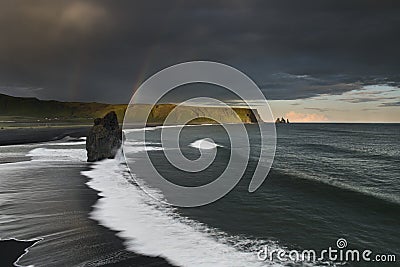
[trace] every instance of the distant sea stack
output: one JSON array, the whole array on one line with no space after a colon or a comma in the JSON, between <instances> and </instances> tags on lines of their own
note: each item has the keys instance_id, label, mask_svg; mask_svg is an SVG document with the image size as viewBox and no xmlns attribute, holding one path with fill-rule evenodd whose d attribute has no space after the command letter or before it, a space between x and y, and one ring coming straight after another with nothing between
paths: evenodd
<instances>
[{"instance_id":1,"label":"distant sea stack","mask_svg":"<svg viewBox=\"0 0 400 267\"><path fill-rule=\"evenodd\" d=\"M90 130L87 137L86 146L88 162L93 162L109 158L114 158L118 150L121 146L122 142L122 132L119 126L117 116L115 112L111 111L106 115L102 118L98 118L94 120L94 126Z\"/></svg>"},{"instance_id":2,"label":"distant sea stack","mask_svg":"<svg viewBox=\"0 0 400 267\"><path fill-rule=\"evenodd\" d=\"M287 123L290 123L288 118L287 120L286 118L286 121L283 117L281 118L277 118L275 122L276 124L285 123L283 124Z\"/></svg>"}]
</instances>

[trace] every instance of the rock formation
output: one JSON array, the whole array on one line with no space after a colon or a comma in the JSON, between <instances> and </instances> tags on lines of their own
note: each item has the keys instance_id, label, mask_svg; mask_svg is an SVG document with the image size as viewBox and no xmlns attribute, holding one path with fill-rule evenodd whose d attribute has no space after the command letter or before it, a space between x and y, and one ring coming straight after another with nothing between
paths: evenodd
<instances>
[{"instance_id":1,"label":"rock formation","mask_svg":"<svg viewBox=\"0 0 400 267\"><path fill-rule=\"evenodd\" d=\"M277 118L275 122L276 124L283 123L289 123L289 119L285 120L282 116L281 120L280 118Z\"/></svg>"},{"instance_id":2,"label":"rock formation","mask_svg":"<svg viewBox=\"0 0 400 267\"><path fill-rule=\"evenodd\" d=\"M221 107L180 105L172 104L159 104L155 105L141 104L131 104L126 114L124 119L132 123L148 121L146 122L150 125L158 125L163 124L169 115L169 122L173 124L181 124L186 123L188 118L197 118L189 122L189 124L195 124L216 123L216 121L223 123L253 123L262 122L257 109ZM208 118L210 118L216 119L214 120Z\"/></svg>"},{"instance_id":3,"label":"rock formation","mask_svg":"<svg viewBox=\"0 0 400 267\"><path fill-rule=\"evenodd\" d=\"M114 158L118 150L121 146L122 140L122 132L119 126L117 117L116 113L113 111L110 112L102 118L96 118L94 121L94 126L90 130L88 134L86 143L87 157L88 157L87 161L90 162L98 161L104 159L110 158Z\"/></svg>"}]
</instances>

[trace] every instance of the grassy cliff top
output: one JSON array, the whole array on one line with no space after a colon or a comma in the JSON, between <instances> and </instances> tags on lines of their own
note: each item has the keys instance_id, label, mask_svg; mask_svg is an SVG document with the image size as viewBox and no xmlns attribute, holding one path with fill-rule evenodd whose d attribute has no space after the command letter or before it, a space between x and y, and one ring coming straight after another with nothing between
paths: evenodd
<instances>
[{"instance_id":1,"label":"grassy cliff top","mask_svg":"<svg viewBox=\"0 0 400 267\"><path fill-rule=\"evenodd\" d=\"M30 98L16 97L0 94L0 121L47 121L70 121L92 123L94 118L102 117L110 111L115 111L117 115L119 122L123 121L124 115L128 105L124 104L108 104L92 102L91 103L81 102L65 102L50 100L40 100L36 98ZM187 106L183 107L179 107L178 111L173 114L173 122L180 122L191 116L198 117L193 123L213 123L214 121L207 118L208 115L218 119L218 121L225 123L243 122L248 123L256 122L259 117L257 111L246 108L234 108L235 113L230 109L218 107L204 107ZM129 112L129 120L132 122L139 121L145 112L150 112L148 119L148 123L159 124L163 123L165 119L177 106L173 104L160 104L153 106L140 104L135 106L132 112Z\"/></svg>"},{"instance_id":2,"label":"grassy cliff top","mask_svg":"<svg viewBox=\"0 0 400 267\"><path fill-rule=\"evenodd\" d=\"M93 103L75 102L64 102L49 100L40 100L36 98L30 98L14 97L2 94L0 94L0 117L11 117L17 120L23 120L28 118L37 119L66 120L91 120L98 117L102 117L110 111L116 111L119 121L122 121L127 106L123 104L107 104L92 102Z\"/></svg>"}]
</instances>

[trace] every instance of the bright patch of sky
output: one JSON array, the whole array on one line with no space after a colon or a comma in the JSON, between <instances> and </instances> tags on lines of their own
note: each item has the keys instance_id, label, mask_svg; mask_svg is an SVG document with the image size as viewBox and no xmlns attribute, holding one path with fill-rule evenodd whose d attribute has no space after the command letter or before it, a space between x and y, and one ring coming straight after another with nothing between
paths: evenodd
<instances>
[{"instance_id":1,"label":"bright patch of sky","mask_svg":"<svg viewBox=\"0 0 400 267\"><path fill-rule=\"evenodd\" d=\"M305 122L312 121L347 122L400 122L400 87L383 84L376 85L367 85L355 90L349 91L339 95L321 95L305 99L291 100L283 100L269 101L275 117L287 117L293 121Z\"/></svg>"}]
</instances>

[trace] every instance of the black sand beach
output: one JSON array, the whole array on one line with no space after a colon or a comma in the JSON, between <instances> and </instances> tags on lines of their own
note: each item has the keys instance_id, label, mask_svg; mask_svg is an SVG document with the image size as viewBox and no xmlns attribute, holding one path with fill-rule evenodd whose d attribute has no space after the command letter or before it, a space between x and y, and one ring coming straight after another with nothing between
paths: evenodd
<instances>
[{"instance_id":1,"label":"black sand beach","mask_svg":"<svg viewBox=\"0 0 400 267\"><path fill-rule=\"evenodd\" d=\"M19 260L19 265L52 266L172 266L165 260L158 257L149 257L130 252L125 249L124 242L116 233L100 225L95 221L89 218L92 207L99 198L98 193L84 184L89 180L79 173L90 168L90 164L83 162L75 165L69 162L59 165L49 162L44 162L21 161L14 157L11 163L0 164L0 209L3 216L0 220L0 238L4 239L13 238L24 240L39 238L44 239L30 249L28 253ZM33 143L59 139L66 136L75 137L85 136L87 128L52 128L47 129L16 129L0 131L0 145L7 145L21 143ZM10 257L0 257L0 266L8 266L12 258L10 253ZM24 245L15 250L15 255L21 255L26 247L25 243Z\"/></svg>"},{"instance_id":2,"label":"black sand beach","mask_svg":"<svg viewBox=\"0 0 400 267\"><path fill-rule=\"evenodd\" d=\"M23 241L12 239L8 239L10 240L0 240L0 262L1 266L13 266L14 263L27 252L27 249L32 246L39 241Z\"/></svg>"}]
</instances>

